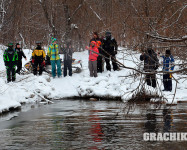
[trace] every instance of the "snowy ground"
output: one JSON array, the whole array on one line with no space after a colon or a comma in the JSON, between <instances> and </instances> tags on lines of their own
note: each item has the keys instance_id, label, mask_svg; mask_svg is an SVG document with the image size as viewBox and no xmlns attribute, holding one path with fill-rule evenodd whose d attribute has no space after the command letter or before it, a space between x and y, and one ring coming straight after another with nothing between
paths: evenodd
<instances>
[{"instance_id":1,"label":"snowy ground","mask_svg":"<svg viewBox=\"0 0 187 150\"><path fill-rule=\"evenodd\" d=\"M99 73L97 78L93 78L89 77L88 62L88 51L74 53L72 56L78 60L82 60L83 68L82 72L79 74L75 74L71 77L61 78L52 79L46 72L41 76L34 76L33 74L25 75L17 75L16 82L14 83L6 83L6 77L4 64L3 59L3 52L1 49L0 54L0 73L0 112L4 111L9 110L10 107L17 107L22 105L20 104L24 102L29 103L39 101L46 98L55 99L59 99L77 97L102 97L110 99L118 97L125 101L130 99L137 94L137 93L141 88L144 81L138 76L133 76L133 70L123 69L119 71L112 71L110 72L105 70L102 74ZM177 103L177 101L183 101L187 100L187 81L183 80L179 80L177 91L175 95L174 102L173 100L175 89L176 82L173 80L173 92L162 92L163 86L161 80L163 75L157 75L159 87L160 91L154 89L148 86L144 86L146 94L155 95L163 95L166 99L166 103ZM127 66L135 68L142 69L142 63L140 63L139 58L140 54L136 52L121 48L119 54L118 52L117 59L119 60ZM26 55L29 60L31 55L31 50L24 50ZM180 76L175 74L174 76L176 79ZM27 63L23 58L23 64ZM124 56L124 60L122 59Z\"/></svg>"}]
</instances>

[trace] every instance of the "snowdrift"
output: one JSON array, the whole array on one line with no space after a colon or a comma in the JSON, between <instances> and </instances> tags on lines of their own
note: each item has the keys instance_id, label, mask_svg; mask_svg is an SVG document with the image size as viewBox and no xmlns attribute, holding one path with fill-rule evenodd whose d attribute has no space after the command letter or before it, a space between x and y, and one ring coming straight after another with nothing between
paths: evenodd
<instances>
[{"instance_id":1,"label":"snowdrift","mask_svg":"<svg viewBox=\"0 0 187 150\"><path fill-rule=\"evenodd\" d=\"M111 99L127 101L137 98L137 94L142 95L150 96L152 101L156 101L161 99L168 103L177 103L177 101L183 101L187 100L187 82L185 79L179 80L177 88L177 92L175 93L176 82L173 80L173 92L162 92L163 86L162 81L162 75L157 75L158 82L158 86L159 90L143 84L145 82L140 75L136 73L132 70L122 68L120 71L112 71L110 72L105 70L102 74L98 72L98 78L93 78L89 77L88 62L88 51L79 52L75 52L72 57L82 61L83 68L81 73L75 74L71 77L65 77L53 79L46 72L41 76L34 76L33 74L23 75L17 75L16 82L12 83L6 83L6 76L4 64L3 59L3 52L1 49L0 54L0 64L2 64L0 67L0 113L8 110L12 108L20 107L22 103L30 103L45 100L65 99L70 98L88 98L93 97L107 99ZM117 60L129 67L131 67L142 70L143 65L139 58L140 54L137 52L129 50L125 48L121 48L117 56ZM32 51L25 48L24 52L29 60L30 59ZM187 77L184 75L178 75L174 74L173 76L176 78L181 77ZM23 58L23 66L26 62ZM62 60L64 55L61 55ZM139 98L139 101L143 100Z\"/></svg>"}]
</instances>

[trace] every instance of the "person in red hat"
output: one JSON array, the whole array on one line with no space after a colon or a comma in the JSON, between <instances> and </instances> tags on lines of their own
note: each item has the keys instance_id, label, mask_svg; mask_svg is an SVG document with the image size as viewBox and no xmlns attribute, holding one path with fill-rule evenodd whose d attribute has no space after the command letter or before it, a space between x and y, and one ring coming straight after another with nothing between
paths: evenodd
<instances>
[{"instance_id":1,"label":"person in red hat","mask_svg":"<svg viewBox=\"0 0 187 150\"><path fill-rule=\"evenodd\" d=\"M93 32L93 37L90 41L90 43L93 41L95 41L97 45L99 52L99 53L103 55L104 53L102 49L101 48L102 40L103 39L99 38L99 36L97 32ZM97 72L98 72L102 73L103 69L103 58L100 54L97 58Z\"/></svg>"}]
</instances>

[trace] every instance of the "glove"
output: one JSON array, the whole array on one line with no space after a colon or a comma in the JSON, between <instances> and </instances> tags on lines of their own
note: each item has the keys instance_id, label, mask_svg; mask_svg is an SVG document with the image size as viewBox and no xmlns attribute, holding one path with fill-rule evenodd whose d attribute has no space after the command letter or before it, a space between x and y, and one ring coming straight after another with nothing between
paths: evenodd
<instances>
[{"instance_id":1,"label":"glove","mask_svg":"<svg viewBox=\"0 0 187 150\"><path fill-rule=\"evenodd\" d=\"M169 73L169 77L172 78L172 73ZM172 70L169 71L172 72Z\"/></svg>"},{"instance_id":2,"label":"glove","mask_svg":"<svg viewBox=\"0 0 187 150\"><path fill-rule=\"evenodd\" d=\"M43 61L42 64L42 66L45 66L45 61Z\"/></svg>"},{"instance_id":3,"label":"glove","mask_svg":"<svg viewBox=\"0 0 187 150\"><path fill-rule=\"evenodd\" d=\"M85 49L88 50L91 48L88 46L86 46Z\"/></svg>"},{"instance_id":4,"label":"glove","mask_svg":"<svg viewBox=\"0 0 187 150\"><path fill-rule=\"evenodd\" d=\"M157 70L159 68L159 64L156 64L154 68L154 70Z\"/></svg>"},{"instance_id":5,"label":"glove","mask_svg":"<svg viewBox=\"0 0 187 150\"><path fill-rule=\"evenodd\" d=\"M117 54L117 50L115 50L114 52L115 56Z\"/></svg>"},{"instance_id":6,"label":"glove","mask_svg":"<svg viewBox=\"0 0 187 150\"><path fill-rule=\"evenodd\" d=\"M34 64L34 59L32 59L32 64Z\"/></svg>"},{"instance_id":7,"label":"glove","mask_svg":"<svg viewBox=\"0 0 187 150\"><path fill-rule=\"evenodd\" d=\"M170 72L169 77L172 78L172 73L171 74Z\"/></svg>"}]
</instances>

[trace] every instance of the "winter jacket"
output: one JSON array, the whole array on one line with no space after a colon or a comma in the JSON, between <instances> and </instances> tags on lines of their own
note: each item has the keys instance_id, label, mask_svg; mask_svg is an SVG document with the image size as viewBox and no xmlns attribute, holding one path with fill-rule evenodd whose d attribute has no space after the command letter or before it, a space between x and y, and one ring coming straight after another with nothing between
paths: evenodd
<instances>
[{"instance_id":1,"label":"winter jacket","mask_svg":"<svg viewBox=\"0 0 187 150\"><path fill-rule=\"evenodd\" d=\"M161 56L163 59L163 71L171 71L169 70L173 71L174 69L174 59L172 55L168 56L170 57L165 56Z\"/></svg>"},{"instance_id":2,"label":"winter jacket","mask_svg":"<svg viewBox=\"0 0 187 150\"><path fill-rule=\"evenodd\" d=\"M17 63L18 59L18 55L16 51L14 49L10 48L9 48L5 50L4 55L3 54L5 66L12 67L14 67Z\"/></svg>"},{"instance_id":3,"label":"winter jacket","mask_svg":"<svg viewBox=\"0 0 187 150\"><path fill-rule=\"evenodd\" d=\"M89 61L96 61L98 56L98 54L95 54L98 53L99 53L99 51L97 47L98 46L91 47L93 46L90 46L89 53ZM97 52L95 53L93 52Z\"/></svg>"},{"instance_id":4,"label":"winter jacket","mask_svg":"<svg viewBox=\"0 0 187 150\"><path fill-rule=\"evenodd\" d=\"M63 51L64 56L64 60L72 60L72 56L73 50L72 48L64 48Z\"/></svg>"},{"instance_id":5,"label":"winter jacket","mask_svg":"<svg viewBox=\"0 0 187 150\"><path fill-rule=\"evenodd\" d=\"M90 41L90 43L93 41L95 41L98 48L100 54L103 54L102 48L100 48L102 45L102 40L99 38L92 38ZM88 45L91 46L90 44Z\"/></svg>"},{"instance_id":6,"label":"winter jacket","mask_svg":"<svg viewBox=\"0 0 187 150\"><path fill-rule=\"evenodd\" d=\"M141 61L144 61L144 70L150 72L148 71L153 71L157 69L158 69L159 63L159 61L155 52L152 50L149 54L148 52L146 53L141 55L140 58Z\"/></svg>"},{"instance_id":7,"label":"winter jacket","mask_svg":"<svg viewBox=\"0 0 187 150\"><path fill-rule=\"evenodd\" d=\"M25 59L26 57L22 49L20 48L15 48L16 53L17 51L18 57L18 61L21 61L23 56Z\"/></svg>"},{"instance_id":8,"label":"winter jacket","mask_svg":"<svg viewBox=\"0 0 187 150\"><path fill-rule=\"evenodd\" d=\"M47 53L50 58L50 60L59 60L60 59L59 52L59 48L58 44L51 44L48 49L48 52Z\"/></svg>"},{"instance_id":9,"label":"winter jacket","mask_svg":"<svg viewBox=\"0 0 187 150\"><path fill-rule=\"evenodd\" d=\"M112 37L108 39L106 38L104 38L102 42L104 42L102 44L102 48L108 53L111 55L115 56L116 53L117 55L117 50L118 46L116 40Z\"/></svg>"},{"instance_id":10,"label":"winter jacket","mask_svg":"<svg viewBox=\"0 0 187 150\"><path fill-rule=\"evenodd\" d=\"M45 60L46 55L43 49L40 48L42 47L39 47L35 49L32 54L32 59L37 60Z\"/></svg>"}]
</instances>

